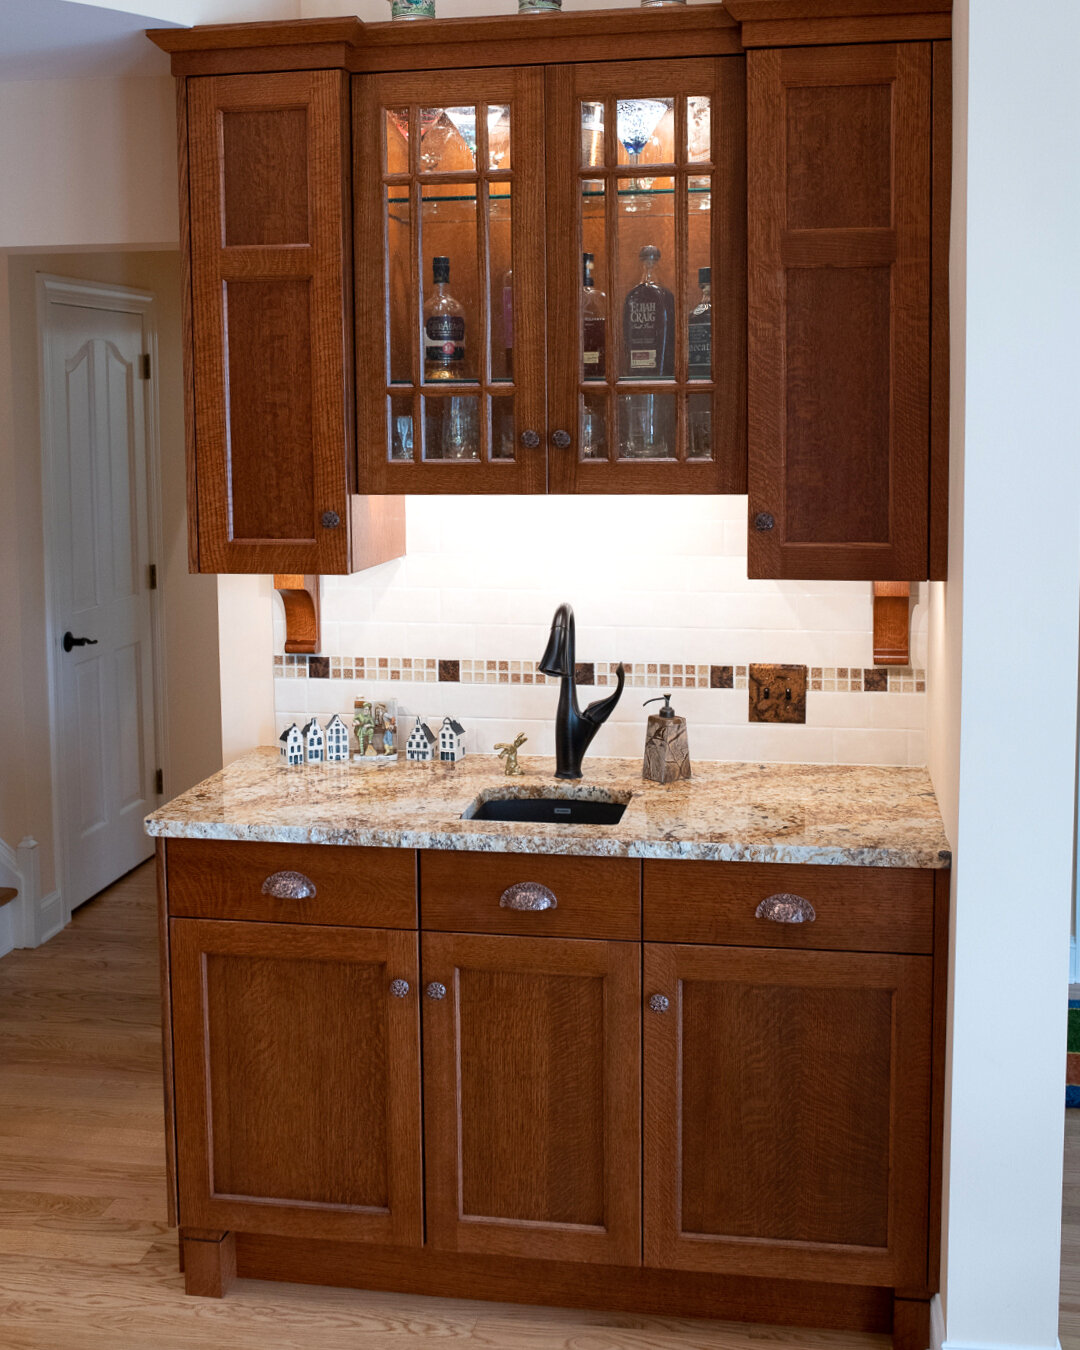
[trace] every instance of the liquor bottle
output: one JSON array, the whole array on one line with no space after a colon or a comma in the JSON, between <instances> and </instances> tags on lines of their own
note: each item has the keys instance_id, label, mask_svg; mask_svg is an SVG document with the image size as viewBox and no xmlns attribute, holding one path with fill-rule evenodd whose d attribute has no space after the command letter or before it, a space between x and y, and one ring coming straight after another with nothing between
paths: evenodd
<instances>
[{"instance_id":1,"label":"liquor bottle","mask_svg":"<svg viewBox=\"0 0 1080 1350\"><path fill-rule=\"evenodd\" d=\"M711 268L703 267L698 270L698 279L701 290L701 297L689 315L688 377L692 379L711 379Z\"/></svg>"},{"instance_id":2,"label":"liquor bottle","mask_svg":"<svg viewBox=\"0 0 1080 1350\"><path fill-rule=\"evenodd\" d=\"M595 286L592 273L594 254L586 252L583 256L583 285L582 308L583 338L583 379L588 380L603 380L606 374L606 329L607 299L606 294Z\"/></svg>"},{"instance_id":3,"label":"liquor bottle","mask_svg":"<svg viewBox=\"0 0 1080 1350\"><path fill-rule=\"evenodd\" d=\"M661 256L660 250L653 245L646 245L640 250L639 257L643 265L641 280L626 295L623 314L625 375L641 378L663 378L672 376L674 368L674 295L653 279L653 271Z\"/></svg>"},{"instance_id":4,"label":"liquor bottle","mask_svg":"<svg viewBox=\"0 0 1080 1350\"><path fill-rule=\"evenodd\" d=\"M433 257L433 292L424 303L424 381L459 379L464 378L466 324L464 309L448 290L450 263L448 256Z\"/></svg>"}]
</instances>

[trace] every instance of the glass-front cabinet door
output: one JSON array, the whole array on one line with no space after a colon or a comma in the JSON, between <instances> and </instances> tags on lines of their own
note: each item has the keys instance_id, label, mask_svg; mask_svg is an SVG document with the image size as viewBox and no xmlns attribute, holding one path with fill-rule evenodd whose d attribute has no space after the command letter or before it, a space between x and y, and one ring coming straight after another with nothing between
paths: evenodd
<instances>
[{"instance_id":1,"label":"glass-front cabinet door","mask_svg":"<svg viewBox=\"0 0 1080 1350\"><path fill-rule=\"evenodd\" d=\"M547 70L548 183L549 485L551 491L745 492L745 264L744 65L741 57L559 66Z\"/></svg>"},{"instance_id":2,"label":"glass-front cabinet door","mask_svg":"<svg viewBox=\"0 0 1080 1350\"><path fill-rule=\"evenodd\" d=\"M546 488L543 73L538 69L498 69L360 76L354 81L355 151L358 444L362 488L370 492L538 492Z\"/></svg>"}]
</instances>

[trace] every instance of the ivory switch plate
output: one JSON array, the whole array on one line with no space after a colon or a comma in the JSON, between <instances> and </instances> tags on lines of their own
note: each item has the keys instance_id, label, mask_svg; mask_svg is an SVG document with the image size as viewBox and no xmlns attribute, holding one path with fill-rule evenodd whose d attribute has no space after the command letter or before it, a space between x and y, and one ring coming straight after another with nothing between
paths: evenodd
<instances>
[{"instance_id":1,"label":"ivory switch plate","mask_svg":"<svg viewBox=\"0 0 1080 1350\"><path fill-rule=\"evenodd\" d=\"M802 665L769 664L750 664L749 669L749 721L772 723L805 723L806 715L807 666Z\"/></svg>"}]
</instances>

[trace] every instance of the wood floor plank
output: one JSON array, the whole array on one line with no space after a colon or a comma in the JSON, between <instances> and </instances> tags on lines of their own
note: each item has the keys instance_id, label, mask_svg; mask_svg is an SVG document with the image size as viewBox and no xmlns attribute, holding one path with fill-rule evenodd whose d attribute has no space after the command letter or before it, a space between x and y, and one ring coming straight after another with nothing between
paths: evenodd
<instances>
[{"instance_id":1,"label":"wood floor plank","mask_svg":"<svg viewBox=\"0 0 1080 1350\"><path fill-rule=\"evenodd\" d=\"M154 871L146 864L80 909L69 927L41 949L12 952L0 962L0 1341L1 1350L314 1350L411 1350L430 1343L452 1350L764 1350L886 1350L889 1337L479 1303L371 1292L238 1280L225 1301L186 1298L177 1261L177 1235L166 1224ZM1080 1350L1080 1112L1067 1112L1061 1320L1062 1350Z\"/></svg>"}]
</instances>

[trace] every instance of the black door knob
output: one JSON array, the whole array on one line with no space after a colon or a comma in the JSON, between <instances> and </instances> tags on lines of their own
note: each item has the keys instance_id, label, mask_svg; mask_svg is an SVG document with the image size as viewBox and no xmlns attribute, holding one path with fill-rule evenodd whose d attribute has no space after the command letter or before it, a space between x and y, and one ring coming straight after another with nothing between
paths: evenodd
<instances>
[{"instance_id":1,"label":"black door knob","mask_svg":"<svg viewBox=\"0 0 1080 1350\"><path fill-rule=\"evenodd\" d=\"M89 645L97 645L98 640L85 637L75 637L70 631L66 631L62 640L62 646L65 653L70 653L73 648Z\"/></svg>"},{"instance_id":2,"label":"black door knob","mask_svg":"<svg viewBox=\"0 0 1080 1350\"><path fill-rule=\"evenodd\" d=\"M526 429L521 434L520 440L523 447L532 449L538 447L540 443L540 436L537 431L530 429Z\"/></svg>"},{"instance_id":3,"label":"black door knob","mask_svg":"<svg viewBox=\"0 0 1080 1350\"><path fill-rule=\"evenodd\" d=\"M754 520L754 527L757 532L766 532L772 530L775 525L775 520L773 514L766 512L760 512L755 515Z\"/></svg>"},{"instance_id":4,"label":"black door knob","mask_svg":"<svg viewBox=\"0 0 1080 1350\"><path fill-rule=\"evenodd\" d=\"M551 438L552 444L556 447L562 449L568 448L571 443L571 438L570 433L565 430L560 429L553 432Z\"/></svg>"},{"instance_id":5,"label":"black door knob","mask_svg":"<svg viewBox=\"0 0 1080 1350\"><path fill-rule=\"evenodd\" d=\"M322 514L321 521L322 526L326 529L332 529L337 528L340 524L340 517L338 513L333 511L327 511Z\"/></svg>"}]
</instances>

